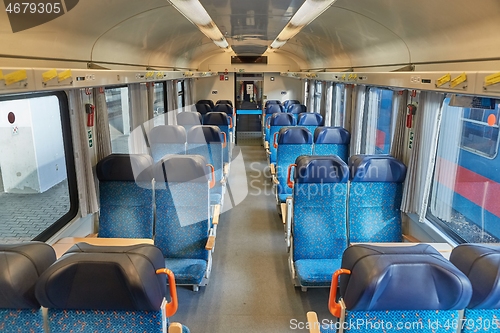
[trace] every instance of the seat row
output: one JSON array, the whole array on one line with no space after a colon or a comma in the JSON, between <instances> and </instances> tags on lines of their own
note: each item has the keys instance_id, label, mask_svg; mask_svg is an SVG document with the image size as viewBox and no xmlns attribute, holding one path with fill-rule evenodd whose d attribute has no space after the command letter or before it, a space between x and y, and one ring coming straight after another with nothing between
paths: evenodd
<instances>
[{"instance_id":1,"label":"seat row","mask_svg":"<svg viewBox=\"0 0 500 333\"><path fill-rule=\"evenodd\" d=\"M215 103L211 100L204 99L206 100L201 100L197 101L194 107L196 111L203 115L207 113L215 111L216 112L223 112L229 115L233 115L234 111L232 101L228 100L219 100Z\"/></svg>"},{"instance_id":2,"label":"seat row","mask_svg":"<svg viewBox=\"0 0 500 333\"><path fill-rule=\"evenodd\" d=\"M344 251L342 258L342 268L333 274L328 306L331 313L339 319L337 323L319 322L316 313L308 313L310 333L346 331L367 332L385 332L395 330L410 332L462 332L467 333L498 330L500 325L500 245L464 244L453 248L449 262L434 248L426 244L420 244L413 246L377 246L366 244L358 244L350 247ZM337 302L337 293L340 297Z\"/></svg>"},{"instance_id":3,"label":"seat row","mask_svg":"<svg viewBox=\"0 0 500 333\"><path fill-rule=\"evenodd\" d=\"M4 273L0 275L0 331L7 333L30 332L34 333L51 332L137 332L188 333L189 329L177 323L169 323L169 319L177 310L178 305L175 278L174 274L166 268L161 251L153 245L146 244L124 247L98 247L83 243L76 244L56 261L55 250L49 245L38 241L21 244L0 245L0 270ZM167 276L169 285L170 302L167 302ZM46 312L41 310L41 306L47 308Z\"/></svg>"},{"instance_id":4,"label":"seat row","mask_svg":"<svg viewBox=\"0 0 500 333\"><path fill-rule=\"evenodd\" d=\"M210 192L215 184L215 170L201 155L173 155L153 164L150 155L112 154L99 162L96 167L99 184L100 211L98 237L113 238L143 238L154 239L154 244L162 251L165 263L176 275L178 284L192 285L195 290L207 284L211 269L211 257L214 246L220 204L211 206L211 202L219 202L219 198L210 198L221 194Z\"/></svg>"},{"instance_id":5,"label":"seat row","mask_svg":"<svg viewBox=\"0 0 500 333\"><path fill-rule=\"evenodd\" d=\"M387 155L356 155L351 157L348 165L337 156L304 156L299 157L289 169L288 183L293 189L292 197L288 198L286 204L285 227L287 244L289 248L289 261L291 274L295 285L305 288L315 286L329 286L333 272L340 268L341 255L349 243L362 242L402 242L402 236L400 206L402 197L402 183L405 178L406 168L401 162Z\"/></svg>"}]
</instances>

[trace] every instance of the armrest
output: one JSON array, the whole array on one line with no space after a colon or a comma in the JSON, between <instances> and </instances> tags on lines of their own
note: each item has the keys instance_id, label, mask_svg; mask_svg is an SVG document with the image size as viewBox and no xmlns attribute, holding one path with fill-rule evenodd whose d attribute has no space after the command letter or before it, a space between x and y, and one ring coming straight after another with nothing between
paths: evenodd
<instances>
[{"instance_id":1,"label":"armrest","mask_svg":"<svg viewBox=\"0 0 500 333\"><path fill-rule=\"evenodd\" d=\"M220 212L220 208L221 208L220 204L218 204L214 206L212 220L212 224L217 225L218 225Z\"/></svg>"},{"instance_id":2,"label":"armrest","mask_svg":"<svg viewBox=\"0 0 500 333\"><path fill-rule=\"evenodd\" d=\"M226 176L229 172L229 163L225 163L223 169L224 176L225 174Z\"/></svg>"},{"instance_id":3,"label":"armrest","mask_svg":"<svg viewBox=\"0 0 500 333\"><path fill-rule=\"evenodd\" d=\"M276 175L276 168L274 164L270 164L270 169L271 175Z\"/></svg>"},{"instance_id":4,"label":"armrest","mask_svg":"<svg viewBox=\"0 0 500 333\"><path fill-rule=\"evenodd\" d=\"M288 215L287 212L287 207L286 203L281 203L280 205L282 216L282 220L283 224L286 224L287 216Z\"/></svg>"},{"instance_id":5,"label":"armrest","mask_svg":"<svg viewBox=\"0 0 500 333\"><path fill-rule=\"evenodd\" d=\"M307 312L307 320L309 328L309 333L321 333L320 329L320 325L316 312L310 311L311 312ZM171 333L170 331L169 329L169 333Z\"/></svg>"},{"instance_id":6,"label":"armrest","mask_svg":"<svg viewBox=\"0 0 500 333\"><path fill-rule=\"evenodd\" d=\"M210 251L213 250L215 243L215 241L216 237L212 235L208 238L205 248L205 249Z\"/></svg>"},{"instance_id":7,"label":"armrest","mask_svg":"<svg viewBox=\"0 0 500 333\"><path fill-rule=\"evenodd\" d=\"M274 175L273 174L272 179L273 183L276 185L280 184L279 183L279 182L276 176Z\"/></svg>"},{"instance_id":8,"label":"armrest","mask_svg":"<svg viewBox=\"0 0 500 333\"><path fill-rule=\"evenodd\" d=\"M264 143L264 148L268 150L269 148L269 143L270 142L266 141Z\"/></svg>"},{"instance_id":9,"label":"armrest","mask_svg":"<svg viewBox=\"0 0 500 333\"><path fill-rule=\"evenodd\" d=\"M293 211L293 199L291 196L286 199L286 234L287 248L290 249L292 241L291 240L291 226ZM285 214L281 213L284 215L285 215Z\"/></svg>"},{"instance_id":10,"label":"armrest","mask_svg":"<svg viewBox=\"0 0 500 333\"><path fill-rule=\"evenodd\" d=\"M182 333L182 324L175 322L171 323L170 323L168 330L168 333Z\"/></svg>"}]
</instances>

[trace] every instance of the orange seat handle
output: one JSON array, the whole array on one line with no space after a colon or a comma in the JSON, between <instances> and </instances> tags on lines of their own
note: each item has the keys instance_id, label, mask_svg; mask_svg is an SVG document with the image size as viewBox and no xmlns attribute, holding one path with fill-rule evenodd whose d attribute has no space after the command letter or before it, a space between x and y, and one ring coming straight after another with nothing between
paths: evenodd
<instances>
[{"instance_id":1,"label":"orange seat handle","mask_svg":"<svg viewBox=\"0 0 500 333\"><path fill-rule=\"evenodd\" d=\"M222 148L226 148L227 144L227 136L225 132L222 132L224 139L222 146Z\"/></svg>"},{"instance_id":2,"label":"orange seat handle","mask_svg":"<svg viewBox=\"0 0 500 333\"><path fill-rule=\"evenodd\" d=\"M211 176L210 185L210 189L214 187L215 185L215 169L213 165L211 164L209 164L205 165L211 168Z\"/></svg>"},{"instance_id":3,"label":"orange seat handle","mask_svg":"<svg viewBox=\"0 0 500 333\"><path fill-rule=\"evenodd\" d=\"M328 306L330 313L334 316L338 318L340 318L341 314L341 305L338 303L336 303L336 298L338 283L338 279L339 275L344 274L351 274L351 271L347 269L337 269L339 270L335 271L332 277Z\"/></svg>"},{"instance_id":4,"label":"orange seat handle","mask_svg":"<svg viewBox=\"0 0 500 333\"><path fill-rule=\"evenodd\" d=\"M170 295L171 301L166 304L165 309L165 315L167 318L173 316L176 312L178 308L178 302L176 286L175 278L174 274L171 270L166 268L164 268L156 270L156 274L166 274L168 278L169 288Z\"/></svg>"},{"instance_id":5,"label":"orange seat handle","mask_svg":"<svg viewBox=\"0 0 500 333\"><path fill-rule=\"evenodd\" d=\"M233 128L233 117L229 116L231 117L227 117L229 118L229 129Z\"/></svg>"},{"instance_id":6,"label":"orange seat handle","mask_svg":"<svg viewBox=\"0 0 500 333\"><path fill-rule=\"evenodd\" d=\"M274 132L273 143L274 148L277 148L278 147L277 140L278 132L276 132L275 134Z\"/></svg>"},{"instance_id":7,"label":"orange seat handle","mask_svg":"<svg viewBox=\"0 0 500 333\"><path fill-rule=\"evenodd\" d=\"M291 171L293 167L297 167L297 164L291 164L288 166L287 179L287 184L289 188L293 188L294 184L294 183L291 179Z\"/></svg>"}]
</instances>

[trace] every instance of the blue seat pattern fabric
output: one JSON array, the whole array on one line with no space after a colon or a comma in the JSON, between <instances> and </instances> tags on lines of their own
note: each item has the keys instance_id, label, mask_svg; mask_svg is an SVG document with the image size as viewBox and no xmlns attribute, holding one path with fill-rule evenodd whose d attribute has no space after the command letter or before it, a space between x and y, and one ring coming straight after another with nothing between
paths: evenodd
<instances>
[{"instance_id":1,"label":"blue seat pattern fabric","mask_svg":"<svg viewBox=\"0 0 500 333\"><path fill-rule=\"evenodd\" d=\"M226 146L223 150L223 161L227 164L229 161L229 150L231 146L229 141L231 136L232 131L229 127L230 123L230 116L224 113L220 112L219 113L211 112L206 115L204 119L204 124L209 125L218 126L220 130L226 134Z\"/></svg>"},{"instance_id":2,"label":"blue seat pattern fabric","mask_svg":"<svg viewBox=\"0 0 500 333\"><path fill-rule=\"evenodd\" d=\"M295 126L296 122L294 118L289 114L285 113L276 113L272 115L270 122L269 143L270 159L270 163L276 163L277 152L277 148L274 147L274 139L275 133L278 133L281 128L288 126Z\"/></svg>"},{"instance_id":3,"label":"blue seat pattern fabric","mask_svg":"<svg viewBox=\"0 0 500 333\"><path fill-rule=\"evenodd\" d=\"M282 106L278 104L270 104L265 108L264 113L264 133L265 141L269 142L269 137L270 129L267 127L270 123L270 119L274 113L281 113L282 111Z\"/></svg>"},{"instance_id":4,"label":"blue seat pattern fabric","mask_svg":"<svg viewBox=\"0 0 500 333\"><path fill-rule=\"evenodd\" d=\"M185 128L186 132L188 132L193 126L202 125L203 123L203 119L201 114L197 112L182 112L177 114L176 118L177 124Z\"/></svg>"},{"instance_id":5,"label":"blue seat pattern fabric","mask_svg":"<svg viewBox=\"0 0 500 333\"><path fill-rule=\"evenodd\" d=\"M216 182L220 182L223 177L223 150L222 146L223 142L223 136L221 130L216 126L205 125L201 126L195 126L188 131L187 142L188 155L201 155L206 159L208 163L214 165Z\"/></svg>"},{"instance_id":6,"label":"blue seat pattern fabric","mask_svg":"<svg viewBox=\"0 0 500 333\"><path fill-rule=\"evenodd\" d=\"M22 332L37 333L44 333L43 324L43 318L42 311L39 307L38 309L30 309L26 310L14 309L0 309L0 331L3 333L18 333Z\"/></svg>"},{"instance_id":7,"label":"blue seat pattern fabric","mask_svg":"<svg viewBox=\"0 0 500 333\"><path fill-rule=\"evenodd\" d=\"M157 126L152 129L149 134L149 141L151 150L151 154L155 163L157 162L166 156L176 154L185 154L187 137L185 129L181 126L177 125L160 125L162 126Z\"/></svg>"},{"instance_id":8,"label":"blue seat pattern fabric","mask_svg":"<svg viewBox=\"0 0 500 333\"><path fill-rule=\"evenodd\" d=\"M207 261L203 259L187 259L165 258L165 266L173 271L175 275L176 283L180 285L188 285L199 284L202 280L204 276L205 272L207 268Z\"/></svg>"},{"instance_id":9,"label":"blue seat pattern fabric","mask_svg":"<svg viewBox=\"0 0 500 333\"><path fill-rule=\"evenodd\" d=\"M406 172L405 166L393 157L380 155L355 155L348 160L351 168L351 184L349 196L349 218L350 242L398 242L402 240L400 207L402 198L402 185Z\"/></svg>"},{"instance_id":10,"label":"blue seat pattern fabric","mask_svg":"<svg viewBox=\"0 0 500 333\"><path fill-rule=\"evenodd\" d=\"M350 133L343 128L339 127L323 127L319 126L314 132L314 155L338 155L344 162L348 162L349 147L350 139Z\"/></svg>"},{"instance_id":11,"label":"blue seat pattern fabric","mask_svg":"<svg viewBox=\"0 0 500 333\"><path fill-rule=\"evenodd\" d=\"M302 113L298 114L297 126L300 126L306 128L312 133L314 133L317 127L323 125L323 118L320 114L316 113Z\"/></svg>"},{"instance_id":12,"label":"blue seat pattern fabric","mask_svg":"<svg viewBox=\"0 0 500 333\"><path fill-rule=\"evenodd\" d=\"M349 175L347 165L336 156L299 156L296 161L297 166L294 173L293 202L293 219L292 223L293 243L293 258L298 280L301 286L328 286L331 281L331 276L340 266L340 261L343 252L347 246L346 212L347 183Z\"/></svg>"}]
</instances>

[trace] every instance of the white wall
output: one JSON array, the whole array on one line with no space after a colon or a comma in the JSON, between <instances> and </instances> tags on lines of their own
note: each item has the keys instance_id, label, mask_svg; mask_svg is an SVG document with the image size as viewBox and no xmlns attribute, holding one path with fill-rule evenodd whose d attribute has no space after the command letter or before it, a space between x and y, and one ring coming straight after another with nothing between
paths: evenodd
<instances>
[{"instance_id":1,"label":"white wall","mask_svg":"<svg viewBox=\"0 0 500 333\"><path fill-rule=\"evenodd\" d=\"M264 54L264 56L268 56L268 64L231 64L231 56L236 55L233 53L219 53L204 60L198 65L198 70L203 71L214 71L223 72L226 70L229 72L237 72L235 73L244 72L254 73L263 72L279 72L296 71L300 70L299 64L290 57L282 53L269 52Z\"/></svg>"},{"instance_id":2,"label":"white wall","mask_svg":"<svg viewBox=\"0 0 500 333\"><path fill-rule=\"evenodd\" d=\"M214 101L228 99L234 102L234 73L227 73L228 80L220 81L219 75L215 77L201 78L196 79L194 84L195 88L194 90L195 102L201 99L209 99ZM213 94L214 90L218 93ZM223 75L223 73L219 73L219 74Z\"/></svg>"},{"instance_id":3,"label":"white wall","mask_svg":"<svg viewBox=\"0 0 500 333\"><path fill-rule=\"evenodd\" d=\"M280 76L279 73L264 73L263 92L263 96L264 94L267 98L263 101L265 104L265 100L278 100L282 101L294 99L301 101L303 104L303 97L304 93L303 91L304 81L302 80L285 77ZM274 77L274 81L271 81L271 77ZM283 91L286 94L282 94Z\"/></svg>"}]
</instances>

